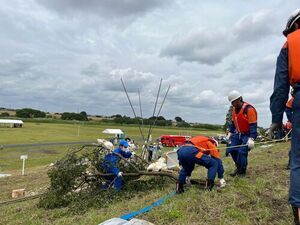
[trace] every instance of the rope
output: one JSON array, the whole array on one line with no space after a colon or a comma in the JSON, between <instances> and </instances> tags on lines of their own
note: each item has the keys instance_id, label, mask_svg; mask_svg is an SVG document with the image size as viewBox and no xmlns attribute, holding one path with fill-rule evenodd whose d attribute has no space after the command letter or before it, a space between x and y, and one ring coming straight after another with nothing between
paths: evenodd
<instances>
[{"instance_id":1,"label":"rope","mask_svg":"<svg viewBox=\"0 0 300 225\"><path fill-rule=\"evenodd\" d=\"M145 213L149 211L155 207L156 207L162 204L166 199L170 198L175 195L176 192L174 191L169 194L161 198L152 204L153 205L147 206L139 210L132 212L131 212L120 217L120 218L125 220L129 220L141 214Z\"/></svg>"}]
</instances>

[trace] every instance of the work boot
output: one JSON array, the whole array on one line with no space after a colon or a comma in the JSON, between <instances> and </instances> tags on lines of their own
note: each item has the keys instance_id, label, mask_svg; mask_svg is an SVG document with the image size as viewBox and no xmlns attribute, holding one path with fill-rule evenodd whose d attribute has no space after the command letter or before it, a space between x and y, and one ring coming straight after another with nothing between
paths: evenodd
<instances>
[{"instance_id":1,"label":"work boot","mask_svg":"<svg viewBox=\"0 0 300 225\"><path fill-rule=\"evenodd\" d=\"M176 185L176 194L179 194L184 193L184 184L182 183L177 182Z\"/></svg>"},{"instance_id":2,"label":"work boot","mask_svg":"<svg viewBox=\"0 0 300 225\"><path fill-rule=\"evenodd\" d=\"M294 224L296 225L300 225L300 208L294 207L292 207L294 218Z\"/></svg>"},{"instance_id":3,"label":"work boot","mask_svg":"<svg viewBox=\"0 0 300 225\"><path fill-rule=\"evenodd\" d=\"M240 169L237 175L240 177L242 177L246 176L246 168L240 168Z\"/></svg>"},{"instance_id":4,"label":"work boot","mask_svg":"<svg viewBox=\"0 0 300 225\"><path fill-rule=\"evenodd\" d=\"M240 172L240 167L237 163L236 166L236 170L235 168L234 172L230 173L230 176L233 177L237 176Z\"/></svg>"},{"instance_id":5,"label":"work boot","mask_svg":"<svg viewBox=\"0 0 300 225\"><path fill-rule=\"evenodd\" d=\"M208 179L206 181L206 189L210 191L212 191L212 190L214 186L214 180Z\"/></svg>"}]
</instances>

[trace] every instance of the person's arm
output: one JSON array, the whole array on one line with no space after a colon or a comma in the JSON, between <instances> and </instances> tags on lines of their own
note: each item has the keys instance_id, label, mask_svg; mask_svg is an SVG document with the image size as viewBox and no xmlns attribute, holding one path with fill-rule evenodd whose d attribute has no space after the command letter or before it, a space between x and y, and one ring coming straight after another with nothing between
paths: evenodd
<instances>
[{"instance_id":1,"label":"person's arm","mask_svg":"<svg viewBox=\"0 0 300 225\"><path fill-rule=\"evenodd\" d=\"M228 126L228 129L231 134L233 134L236 130L236 128L233 121L231 121Z\"/></svg>"},{"instance_id":2,"label":"person's arm","mask_svg":"<svg viewBox=\"0 0 300 225\"><path fill-rule=\"evenodd\" d=\"M292 109L287 107L286 107L285 111L287 118L289 122L292 122L292 114L293 116Z\"/></svg>"},{"instance_id":3,"label":"person's arm","mask_svg":"<svg viewBox=\"0 0 300 225\"><path fill-rule=\"evenodd\" d=\"M127 151L121 151L121 155L126 158L130 158L132 154L129 150Z\"/></svg>"},{"instance_id":4,"label":"person's arm","mask_svg":"<svg viewBox=\"0 0 300 225\"><path fill-rule=\"evenodd\" d=\"M257 113L254 107L253 108L252 106L248 108L247 113L248 120L250 132L249 137L254 139L255 140L257 136Z\"/></svg>"},{"instance_id":5,"label":"person's arm","mask_svg":"<svg viewBox=\"0 0 300 225\"><path fill-rule=\"evenodd\" d=\"M283 48L281 50L279 55L277 59L275 76L273 92L270 98L270 108L272 115L272 123L281 124L283 119L283 114L285 110L285 105L288 99L289 91L290 87L289 83L288 70L288 50L286 44L285 44Z\"/></svg>"}]
</instances>

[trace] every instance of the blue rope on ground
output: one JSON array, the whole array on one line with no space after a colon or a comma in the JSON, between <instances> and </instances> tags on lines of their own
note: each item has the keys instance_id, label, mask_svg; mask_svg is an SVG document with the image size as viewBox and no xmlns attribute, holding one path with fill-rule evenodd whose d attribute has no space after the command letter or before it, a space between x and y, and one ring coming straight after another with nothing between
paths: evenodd
<instances>
[{"instance_id":1,"label":"blue rope on ground","mask_svg":"<svg viewBox=\"0 0 300 225\"><path fill-rule=\"evenodd\" d=\"M143 213L150 211L151 209L160 205L167 199L175 195L176 192L174 190L173 192L164 197L161 198L152 204L153 205L147 206L137 211L126 214L120 217L120 218L125 220L129 220Z\"/></svg>"}]
</instances>

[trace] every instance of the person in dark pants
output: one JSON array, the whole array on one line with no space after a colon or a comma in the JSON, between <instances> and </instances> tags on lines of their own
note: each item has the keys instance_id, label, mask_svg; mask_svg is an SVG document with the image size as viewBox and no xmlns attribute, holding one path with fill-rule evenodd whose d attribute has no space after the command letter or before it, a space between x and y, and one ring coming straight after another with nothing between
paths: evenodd
<instances>
[{"instance_id":1,"label":"person in dark pants","mask_svg":"<svg viewBox=\"0 0 300 225\"><path fill-rule=\"evenodd\" d=\"M272 122L269 134L272 135L273 131L282 127L282 122L285 109L285 105L288 100L290 88L291 86L294 91L294 99L292 107L293 117L292 121L291 150L290 175L289 204L291 204L294 218L294 222L296 225L300 225L300 138L300 82L300 58L299 54L300 50L300 9L297 9L289 18L285 29L282 33L288 38L281 50L277 59L273 92L270 98L270 108L272 115Z\"/></svg>"},{"instance_id":2,"label":"person in dark pants","mask_svg":"<svg viewBox=\"0 0 300 225\"><path fill-rule=\"evenodd\" d=\"M233 91L229 93L228 98L233 107L232 112L232 121L229 125L229 132L228 136L231 142L230 146L226 150L226 157L230 154L236 166L236 170L229 175L234 176L245 176L248 164L248 153L254 146L254 141L257 136L257 113L254 107L248 103L243 101L241 94L237 91Z\"/></svg>"},{"instance_id":3,"label":"person in dark pants","mask_svg":"<svg viewBox=\"0 0 300 225\"><path fill-rule=\"evenodd\" d=\"M176 185L176 193L180 193L184 192L184 185L186 182L186 178L191 176L191 174L194 169L196 164L203 166L208 169L207 174L207 188L208 190L212 190L214 185L214 182L218 168L218 164L217 161L207 155L204 154L201 149L199 149L190 142L188 141L182 146L177 150L177 154L179 162L179 164L183 167L181 168L179 176L178 181Z\"/></svg>"}]
</instances>

